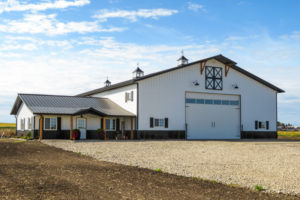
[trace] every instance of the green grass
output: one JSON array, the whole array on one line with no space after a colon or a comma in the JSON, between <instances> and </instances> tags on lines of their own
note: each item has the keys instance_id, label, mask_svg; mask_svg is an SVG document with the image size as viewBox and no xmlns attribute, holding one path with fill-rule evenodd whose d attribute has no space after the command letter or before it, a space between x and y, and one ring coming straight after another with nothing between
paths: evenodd
<instances>
[{"instance_id":1,"label":"green grass","mask_svg":"<svg viewBox=\"0 0 300 200\"><path fill-rule=\"evenodd\" d=\"M156 172L162 172L162 169L160 168L155 169Z\"/></svg>"},{"instance_id":2,"label":"green grass","mask_svg":"<svg viewBox=\"0 0 300 200\"><path fill-rule=\"evenodd\" d=\"M255 187L255 190L259 191L263 191L264 189L262 185L255 185L254 189Z\"/></svg>"},{"instance_id":3,"label":"green grass","mask_svg":"<svg viewBox=\"0 0 300 200\"><path fill-rule=\"evenodd\" d=\"M14 143L19 143L26 142L26 140L18 140L14 141Z\"/></svg>"}]
</instances>

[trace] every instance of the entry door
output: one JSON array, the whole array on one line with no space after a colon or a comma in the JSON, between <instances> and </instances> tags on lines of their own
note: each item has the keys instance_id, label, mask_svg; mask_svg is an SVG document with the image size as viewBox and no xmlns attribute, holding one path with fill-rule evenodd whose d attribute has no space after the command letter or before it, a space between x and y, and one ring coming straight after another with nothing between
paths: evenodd
<instances>
[{"instance_id":1,"label":"entry door","mask_svg":"<svg viewBox=\"0 0 300 200\"><path fill-rule=\"evenodd\" d=\"M86 119L84 118L77 118L77 129L79 129L81 134L80 137L80 139L86 139Z\"/></svg>"},{"instance_id":2,"label":"entry door","mask_svg":"<svg viewBox=\"0 0 300 200\"><path fill-rule=\"evenodd\" d=\"M186 100L186 112L187 134L187 139L240 139L240 100L238 95L221 95L217 94L197 93L187 93Z\"/></svg>"}]
</instances>

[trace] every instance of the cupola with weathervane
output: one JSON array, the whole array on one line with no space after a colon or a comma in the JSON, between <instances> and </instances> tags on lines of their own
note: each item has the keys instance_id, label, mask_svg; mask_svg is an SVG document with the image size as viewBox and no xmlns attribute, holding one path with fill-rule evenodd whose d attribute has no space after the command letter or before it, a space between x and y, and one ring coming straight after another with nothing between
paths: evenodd
<instances>
[{"instance_id":1,"label":"cupola with weathervane","mask_svg":"<svg viewBox=\"0 0 300 200\"><path fill-rule=\"evenodd\" d=\"M182 56L177 60L178 64L178 66L182 66L183 65L188 64L188 60L184 55L183 49L181 52Z\"/></svg>"},{"instance_id":2,"label":"cupola with weathervane","mask_svg":"<svg viewBox=\"0 0 300 200\"><path fill-rule=\"evenodd\" d=\"M109 87L111 84L112 83L108 80L108 76L107 79L104 83L105 85L105 87Z\"/></svg>"},{"instance_id":3,"label":"cupola with weathervane","mask_svg":"<svg viewBox=\"0 0 300 200\"><path fill-rule=\"evenodd\" d=\"M133 78L136 79L134 78L139 78L144 76L144 72L140 69L139 64L140 63L137 63L137 67L133 72Z\"/></svg>"}]
</instances>

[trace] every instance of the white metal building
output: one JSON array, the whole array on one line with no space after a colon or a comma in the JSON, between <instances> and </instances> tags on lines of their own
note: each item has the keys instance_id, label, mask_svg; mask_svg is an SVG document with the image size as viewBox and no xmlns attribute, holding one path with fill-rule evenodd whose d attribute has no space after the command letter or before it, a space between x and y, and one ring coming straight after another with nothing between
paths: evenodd
<instances>
[{"instance_id":1,"label":"white metal building","mask_svg":"<svg viewBox=\"0 0 300 200\"><path fill-rule=\"evenodd\" d=\"M43 105L44 107L51 106L39 113L33 107L38 107L42 105L30 105L19 95L11 113L17 116L17 128L19 133L33 131L37 137L41 131L49 132L45 138L68 138L67 133L71 130L78 127L78 119L84 119L80 127L82 131L87 133L83 139L90 139L97 138L94 132L99 128L103 128L109 132L109 138L113 138L120 134L128 138L141 139L229 139L252 138L277 138L276 124L277 120L277 94L285 91L237 66L235 62L221 55L218 55L191 63L183 56L178 60L179 64L173 68L147 75L139 68L135 69L133 79L112 85L109 81L105 82L105 87L86 92L73 97L87 101L83 99L106 99L116 104L118 107L109 107L110 111L117 110L113 115L104 111L97 103L83 108L79 106L69 112L65 112L73 105L70 97L68 105L56 104ZM54 130L48 130L40 129L38 125L42 123L50 123L46 116L53 116L53 122ZM25 119L35 117L35 126L26 126ZM58 101L58 95L52 101ZM70 124L70 118L75 122ZM53 110L60 111L55 114ZM64 131L65 137L61 136Z\"/></svg>"}]
</instances>

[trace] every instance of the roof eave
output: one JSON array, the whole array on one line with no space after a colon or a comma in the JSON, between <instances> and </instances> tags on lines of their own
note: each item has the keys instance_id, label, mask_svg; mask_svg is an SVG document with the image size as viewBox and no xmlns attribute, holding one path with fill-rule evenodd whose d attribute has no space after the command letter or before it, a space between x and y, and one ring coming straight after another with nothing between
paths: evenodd
<instances>
[{"instance_id":1,"label":"roof eave","mask_svg":"<svg viewBox=\"0 0 300 200\"><path fill-rule=\"evenodd\" d=\"M37 115L50 115L48 116L54 115L69 116L73 116L80 115L80 112L79 114L75 113L43 113L45 112L41 113L43 112L40 113L36 112L32 114ZM103 114L105 115L100 115L98 116L105 117L134 117L135 119L136 115L119 115ZM90 114L88 113L82 113L85 114Z\"/></svg>"},{"instance_id":2,"label":"roof eave","mask_svg":"<svg viewBox=\"0 0 300 200\"><path fill-rule=\"evenodd\" d=\"M130 80L125 81L115 84L113 84L109 86L100 88L93 90L83 93L76 95L74 96L83 97L99 93L111 90L116 89L127 86L131 85L136 84L137 79L132 79Z\"/></svg>"},{"instance_id":3,"label":"roof eave","mask_svg":"<svg viewBox=\"0 0 300 200\"><path fill-rule=\"evenodd\" d=\"M24 103L19 94L18 95L16 99L12 109L11 110L10 115L17 115L19 109L22 104L23 103Z\"/></svg>"}]
</instances>

